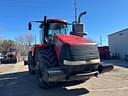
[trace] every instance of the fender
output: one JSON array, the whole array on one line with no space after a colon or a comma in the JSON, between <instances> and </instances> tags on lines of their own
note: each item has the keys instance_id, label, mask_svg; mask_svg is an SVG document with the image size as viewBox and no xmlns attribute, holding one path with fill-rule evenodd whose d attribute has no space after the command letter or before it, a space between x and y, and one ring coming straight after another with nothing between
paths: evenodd
<instances>
[{"instance_id":1,"label":"fender","mask_svg":"<svg viewBox=\"0 0 128 96\"><path fill-rule=\"evenodd\" d=\"M32 51L32 55L34 58L36 50L38 48L44 48L48 45L44 44L35 44L34 46L33 44Z\"/></svg>"},{"instance_id":2,"label":"fender","mask_svg":"<svg viewBox=\"0 0 128 96\"><path fill-rule=\"evenodd\" d=\"M58 39L54 40L56 41L54 49L56 53L58 61L59 61L59 57L60 57L61 50L63 43Z\"/></svg>"}]
</instances>

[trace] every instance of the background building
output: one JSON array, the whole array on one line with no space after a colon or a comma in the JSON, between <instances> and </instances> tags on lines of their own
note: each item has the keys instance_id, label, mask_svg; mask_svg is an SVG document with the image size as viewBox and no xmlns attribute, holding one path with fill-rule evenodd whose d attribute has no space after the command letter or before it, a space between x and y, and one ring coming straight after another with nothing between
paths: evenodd
<instances>
[{"instance_id":1,"label":"background building","mask_svg":"<svg viewBox=\"0 0 128 96\"><path fill-rule=\"evenodd\" d=\"M113 33L109 35L108 36L108 40L110 51L110 55L116 58L125 59L128 55L128 28L125 29L114 33Z\"/></svg>"}]
</instances>

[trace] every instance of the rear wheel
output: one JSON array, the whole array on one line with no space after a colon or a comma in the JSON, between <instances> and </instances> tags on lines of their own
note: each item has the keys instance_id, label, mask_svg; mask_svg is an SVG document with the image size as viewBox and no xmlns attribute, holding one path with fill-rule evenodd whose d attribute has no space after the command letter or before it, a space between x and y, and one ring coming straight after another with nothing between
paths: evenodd
<instances>
[{"instance_id":1,"label":"rear wheel","mask_svg":"<svg viewBox=\"0 0 128 96\"><path fill-rule=\"evenodd\" d=\"M48 82L47 79L48 79L47 74L47 70L50 68L55 67L55 66L57 63L56 58L53 58L57 55L54 54L54 50L48 49L44 49L39 53L39 57L37 58L39 58L38 63L39 61L39 73L38 71L39 75L38 78L40 83L40 87L45 88L53 87L56 83L54 82Z\"/></svg>"},{"instance_id":2,"label":"rear wheel","mask_svg":"<svg viewBox=\"0 0 128 96\"><path fill-rule=\"evenodd\" d=\"M32 53L30 50L28 53L28 65L29 73L33 75L37 72L36 71L33 64Z\"/></svg>"}]
</instances>

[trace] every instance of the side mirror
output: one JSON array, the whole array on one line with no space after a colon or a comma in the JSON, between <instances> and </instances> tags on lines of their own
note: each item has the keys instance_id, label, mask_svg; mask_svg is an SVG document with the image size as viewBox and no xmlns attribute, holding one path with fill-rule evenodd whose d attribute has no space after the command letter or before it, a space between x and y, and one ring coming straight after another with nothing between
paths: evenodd
<instances>
[{"instance_id":1,"label":"side mirror","mask_svg":"<svg viewBox=\"0 0 128 96\"><path fill-rule=\"evenodd\" d=\"M31 30L32 29L32 25L30 21L28 24L28 30Z\"/></svg>"}]
</instances>

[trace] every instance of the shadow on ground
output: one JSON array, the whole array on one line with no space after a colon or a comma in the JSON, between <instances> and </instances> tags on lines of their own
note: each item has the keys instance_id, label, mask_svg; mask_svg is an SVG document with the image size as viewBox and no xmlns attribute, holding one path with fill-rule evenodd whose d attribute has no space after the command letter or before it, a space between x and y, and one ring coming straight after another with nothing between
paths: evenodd
<instances>
[{"instance_id":1,"label":"shadow on ground","mask_svg":"<svg viewBox=\"0 0 128 96\"><path fill-rule=\"evenodd\" d=\"M16 63L0 63L1 65L6 64L18 64Z\"/></svg>"},{"instance_id":2,"label":"shadow on ground","mask_svg":"<svg viewBox=\"0 0 128 96\"><path fill-rule=\"evenodd\" d=\"M103 60L101 61L105 64L111 64L122 67L128 68L128 61L120 60L114 60L110 59L112 60Z\"/></svg>"},{"instance_id":3,"label":"shadow on ground","mask_svg":"<svg viewBox=\"0 0 128 96\"><path fill-rule=\"evenodd\" d=\"M80 96L80 95L89 93L89 91L88 90L84 88L80 88L68 89L62 86L58 86L50 89L45 89L45 90L40 88L38 85L38 81L37 81L35 76L31 76L27 71L25 72L14 73L8 74L0 75L0 96Z\"/></svg>"}]
</instances>

